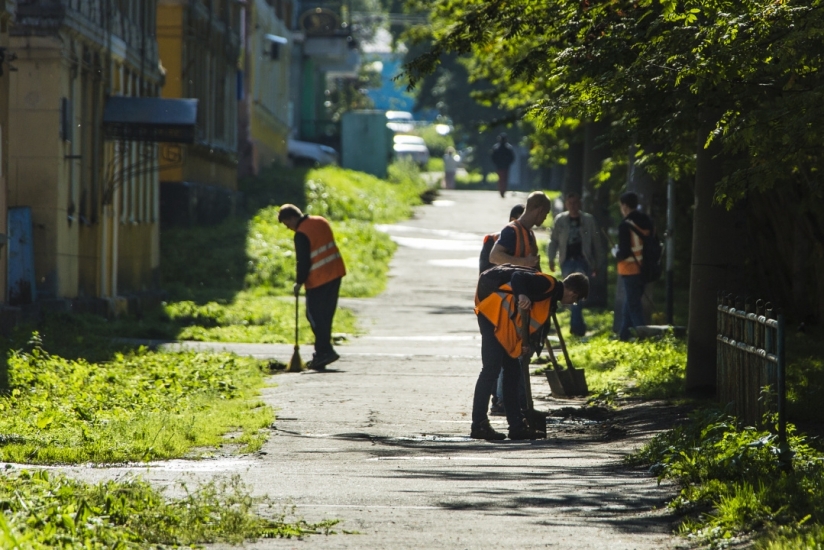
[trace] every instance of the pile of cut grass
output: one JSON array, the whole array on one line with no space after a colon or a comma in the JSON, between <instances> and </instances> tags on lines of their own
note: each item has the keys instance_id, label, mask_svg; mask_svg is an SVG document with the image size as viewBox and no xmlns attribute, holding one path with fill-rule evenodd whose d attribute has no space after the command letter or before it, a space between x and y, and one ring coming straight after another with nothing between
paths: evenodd
<instances>
[{"instance_id":1,"label":"pile of cut grass","mask_svg":"<svg viewBox=\"0 0 824 550\"><path fill-rule=\"evenodd\" d=\"M134 549L152 547L178 547L220 542L239 544L248 540L279 537L297 538L310 534L332 534L331 528L338 522L334 520L311 524L299 519L288 518L285 512L277 512L270 499L253 497L237 477L213 480L191 492L183 485L185 496L171 500L142 480L134 479L87 484L45 471L32 472L7 470L0 478L0 501L4 504L0 516L0 547L8 549L95 548ZM258 515L262 508L269 517Z\"/></svg>"},{"instance_id":2,"label":"pile of cut grass","mask_svg":"<svg viewBox=\"0 0 824 550\"><path fill-rule=\"evenodd\" d=\"M228 433L236 434L231 442L238 452L251 452L260 448L274 419L273 410L260 401L258 394L264 383L264 362L227 353L153 352L143 348L127 353L114 353L108 361L92 362L85 359L68 359L47 353L39 336L35 332L28 350L12 352L7 360L9 392L0 401L0 431L3 441L0 451L0 461L43 464L93 463L115 463L189 457L195 451L209 453L229 442L223 438Z\"/></svg>"}]
</instances>

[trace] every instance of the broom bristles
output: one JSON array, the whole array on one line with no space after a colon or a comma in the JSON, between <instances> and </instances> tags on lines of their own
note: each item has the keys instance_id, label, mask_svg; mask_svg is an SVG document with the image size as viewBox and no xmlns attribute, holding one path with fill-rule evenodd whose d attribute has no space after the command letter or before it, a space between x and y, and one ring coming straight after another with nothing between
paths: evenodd
<instances>
[{"instance_id":1,"label":"broom bristles","mask_svg":"<svg viewBox=\"0 0 824 550\"><path fill-rule=\"evenodd\" d=\"M298 347L296 346L293 354L291 358L287 372L298 372L302 371L303 367L303 363L300 356Z\"/></svg>"}]
</instances>

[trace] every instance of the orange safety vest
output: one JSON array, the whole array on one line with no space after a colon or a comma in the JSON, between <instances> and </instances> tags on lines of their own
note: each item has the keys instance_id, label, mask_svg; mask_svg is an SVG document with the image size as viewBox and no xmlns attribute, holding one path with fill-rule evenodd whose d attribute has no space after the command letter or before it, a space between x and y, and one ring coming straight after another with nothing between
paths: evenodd
<instances>
[{"instance_id":1,"label":"orange safety vest","mask_svg":"<svg viewBox=\"0 0 824 550\"><path fill-rule=\"evenodd\" d=\"M512 291L511 286L507 283L481 301L475 309L475 313L484 315L495 327L495 336L510 357L516 358L521 355L522 345L520 331L522 320L517 307L517 300ZM545 325L549 318L551 305L551 299L546 299L532 304L530 311L529 328L530 335L540 330ZM540 273L552 281L551 291L554 287L556 281L552 276Z\"/></svg>"},{"instance_id":2,"label":"orange safety vest","mask_svg":"<svg viewBox=\"0 0 824 550\"><path fill-rule=\"evenodd\" d=\"M632 255L624 259L617 262L617 271L619 275L637 275L641 273L640 265L643 261L643 241L640 235L634 230L630 228L631 244L631 249ZM630 220L625 220L645 236L649 235L650 231L642 229Z\"/></svg>"},{"instance_id":3,"label":"orange safety vest","mask_svg":"<svg viewBox=\"0 0 824 550\"><path fill-rule=\"evenodd\" d=\"M342 277L346 274L344 262L336 245L330 225L322 216L307 216L299 225L296 231L307 236L310 244L310 268L308 277L304 284L307 289L316 288L333 280Z\"/></svg>"},{"instance_id":4,"label":"orange safety vest","mask_svg":"<svg viewBox=\"0 0 824 550\"><path fill-rule=\"evenodd\" d=\"M516 240L515 250L513 251L512 256L522 258L531 255L537 255L537 245L530 230L525 227L517 220L507 224L515 230Z\"/></svg>"}]
</instances>

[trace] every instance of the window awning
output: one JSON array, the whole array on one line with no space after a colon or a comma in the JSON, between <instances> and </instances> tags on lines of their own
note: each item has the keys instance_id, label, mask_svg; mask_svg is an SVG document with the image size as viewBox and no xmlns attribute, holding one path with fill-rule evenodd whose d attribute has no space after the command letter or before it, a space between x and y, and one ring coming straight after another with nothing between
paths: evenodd
<instances>
[{"instance_id":1,"label":"window awning","mask_svg":"<svg viewBox=\"0 0 824 550\"><path fill-rule=\"evenodd\" d=\"M103 128L106 139L117 140L159 142L193 143L195 138L198 99L172 99L152 97L134 97L112 96L106 100L103 116Z\"/></svg>"}]
</instances>

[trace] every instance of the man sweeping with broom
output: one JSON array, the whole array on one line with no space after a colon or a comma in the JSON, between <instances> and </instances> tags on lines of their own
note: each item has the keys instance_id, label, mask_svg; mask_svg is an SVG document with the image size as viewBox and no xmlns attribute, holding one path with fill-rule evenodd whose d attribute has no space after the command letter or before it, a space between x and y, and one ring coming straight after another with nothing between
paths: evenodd
<instances>
[{"instance_id":1,"label":"man sweeping with broom","mask_svg":"<svg viewBox=\"0 0 824 550\"><path fill-rule=\"evenodd\" d=\"M301 286L306 285L306 315L315 336L315 352L311 361L307 362L307 367L316 370L325 370L326 366L340 358L333 348L331 338L333 320L337 305L341 281L346 272L344 263L335 242L333 233L327 220L322 217L305 215L296 205L287 204L280 207L277 220L296 233L294 237L297 262L296 279L293 289L295 296L299 296Z\"/></svg>"}]
</instances>

